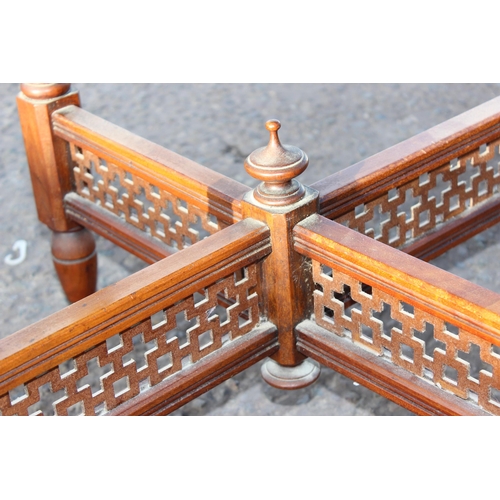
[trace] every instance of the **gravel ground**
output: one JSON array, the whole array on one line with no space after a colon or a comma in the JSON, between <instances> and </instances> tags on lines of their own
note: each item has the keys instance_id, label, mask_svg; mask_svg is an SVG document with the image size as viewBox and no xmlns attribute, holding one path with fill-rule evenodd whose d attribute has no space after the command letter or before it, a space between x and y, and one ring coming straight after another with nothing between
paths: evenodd
<instances>
[{"instance_id":1,"label":"gravel ground","mask_svg":"<svg viewBox=\"0 0 500 500\"><path fill-rule=\"evenodd\" d=\"M280 134L283 142L300 147L309 154L310 166L301 177L303 184L309 184L380 151L500 94L500 84L95 84L74 84L72 88L79 89L84 108L114 123L252 187L257 183L244 172L243 160L253 150L266 144L268 137L263 125L268 118L278 118L282 123ZM0 84L0 180L3 188L0 194L0 315L2 319L0 339L60 309L67 305L52 267L49 244L49 231L37 220L15 102L18 84ZM177 411L181 415L409 415L411 413L328 369L324 369L318 382L312 387L291 393L272 389L260 379L259 366L254 366ZM486 287L500 292L500 270L488 266L498 254L499 229L494 227L436 260L434 264ZM144 267L142 262L101 238L97 238L99 257L99 288L105 287ZM7 266L2 259L11 252L15 242L21 238L28 243L26 260L17 266Z\"/></svg>"}]
</instances>

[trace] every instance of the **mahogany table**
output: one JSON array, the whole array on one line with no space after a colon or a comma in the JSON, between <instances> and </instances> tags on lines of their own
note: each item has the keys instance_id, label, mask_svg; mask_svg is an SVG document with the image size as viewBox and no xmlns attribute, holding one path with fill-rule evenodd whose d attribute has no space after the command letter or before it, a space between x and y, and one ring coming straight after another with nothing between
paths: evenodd
<instances>
[{"instance_id":1,"label":"mahogany table","mask_svg":"<svg viewBox=\"0 0 500 500\"><path fill-rule=\"evenodd\" d=\"M0 341L0 409L1 415L54 414L165 415L263 358L262 378L275 387L292 390L313 384L324 364L418 414L477 415L500 414L500 295L435 267L427 262L499 221L500 149L500 97L307 187L295 179L308 165L308 156L298 148L280 143L278 120L267 121L268 145L253 152L244 163L247 172L262 183L254 190L135 135L83 110L70 84L23 84L17 101L39 219L52 230L52 253L55 268L71 306ZM92 232L102 235L152 265L96 293L97 259Z\"/></svg>"}]
</instances>

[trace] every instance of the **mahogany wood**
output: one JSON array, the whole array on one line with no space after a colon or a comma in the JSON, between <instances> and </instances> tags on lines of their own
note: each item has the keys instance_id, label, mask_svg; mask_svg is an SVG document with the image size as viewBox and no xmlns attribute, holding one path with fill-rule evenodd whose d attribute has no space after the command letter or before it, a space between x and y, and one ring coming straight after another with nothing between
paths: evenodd
<instances>
[{"instance_id":1,"label":"mahogany wood","mask_svg":"<svg viewBox=\"0 0 500 500\"><path fill-rule=\"evenodd\" d=\"M266 128L270 133L269 144L264 148L260 148L249 155L245 163L245 168L252 177L264 181L254 190L254 198L265 205L278 206L290 205L300 200L304 195L304 187L294 179L306 169L308 164L308 157L303 151L295 147L281 144L278 134L281 125L278 120L269 120L266 124Z\"/></svg>"},{"instance_id":2,"label":"mahogany wood","mask_svg":"<svg viewBox=\"0 0 500 500\"><path fill-rule=\"evenodd\" d=\"M97 281L97 256L95 246L95 242L91 232L82 227L79 227L72 231L52 233L52 243L51 247L54 266L66 295L69 302L75 302L95 292Z\"/></svg>"},{"instance_id":3,"label":"mahogany wood","mask_svg":"<svg viewBox=\"0 0 500 500\"><path fill-rule=\"evenodd\" d=\"M469 239L492 226L500 221L500 200L496 198L485 201L473 210L458 217L457 219L442 226L436 230L429 233L415 242L401 249L402 251L418 258L422 260L429 261L436 258L457 245L464 242Z\"/></svg>"},{"instance_id":4,"label":"mahogany wood","mask_svg":"<svg viewBox=\"0 0 500 500\"><path fill-rule=\"evenodd\" d=\"M320 192L320 214L332 220L358 204L374 198L405 182L409 175L413 178L433 169L437 163L448 161L476 148L485 143L500 136L500 96L415 136L354 165L314 183L311 187Z\"/></svg>"},{"instance_id":5,"label":"mahogany wood","mask_svg":"<svg viewBox=\"0 0 500 500\"><path fill-rule=\"evenodd\" d=\"M263 273L262 286L264 315L278 327L280 350L273 358L284 366L294 366L303 361L304 357L296 351L294 328L309 311L312 304L311 300L312 282L308 278L308 272L305 266L303 257L293 250L292 239L292 231L295 224L315 211L317 207L317 194L309 189L302 205L298 203L291 207L276 208L272 210L251 200L243 206L245 216L254 218L265 223L270 228L273 253L263 262ZM293 307L284 307L284 304L293 304Z\"/></svg>"},{"instance_id":6,"label":"mahogany wood","mask_svg":"<svg viewBox=\"0 0 500 500\"><path fill-rule=\"evenodd\" d=\"M500 170L494 163L500 155L500 97L308 187L293 179L308 166L307 155L295 147L282 145L278 137L279 121L269 120L270 143L249 155L244 167L262 183L255 191L80 109L78 95L66 84L22 84L18 105L39 219L54 232L52 248L55 266L72 306L0 341L0 413L5 414L41 414L40 394L49 387L57 414L68 414L80 405L85 414L136 415L164 415L268 355L288 370L303 366L309 357L340 372L418 414L500 414L500 296L424 263L498 221ZM95 244L89 230L96 232L150 263L156 263L113 286L93 294L96 278ZM91 362L96 362L101 373L97 390L86 383ZM447 192L435 193L439 176L451 185ZM143 357L133 357L137 341L145 349ZM375 208L391 219L374 220ZM183 335L181 321L192 322ZM459 199L458 209L452 208L451 197ZM410 195L418 200L407 207Z\"/></svg>"},{"instance_id":7,"label":"mahogany wood","mask_svg":"<svg viewBox=\"0 0 500 500\"><path fill-rule=\"evenodd\" d=\"M52 113L62 107L69 105L80 106L78 92L70 92L70 84L23 84L17 99L18 107L35 200L40 221L47 225L54 232L52 249L55 267L64 291L69 301L72 302L92 293L96 290L97 274L97 258L93 249L93 236L89 233L81 232L82 227L67 217L64 207L64 197L71 189L71 179L68 156L65 142L54 136L51 121ZM73 256L76 247L81 243L81 248L76 250L77 262ZM70 242L70 249L64 250L65 242Z\"/></svg>"},{"instance_id":8,"label":"mahogany wood","mask_svg":"<svg viewBox=\"0 0 500 500\"><path fill-rule=\"evenodd\" d=\"M71 191L71 185L70 172L66 144L55 136L52 129L51 116L54 111L68 105L80 106L78 92L65 93L70 89L67 85L61 85L42 84L39 92L36 84L29 84L30 92L28 96L21 92L17 98L21 127L25 143L26 153L30 171L35 201L39 219L52 230L61 232L70 230L78 226L74 222L68 219L65 213L63 199L65 194ZM26 85L22 88L26 91Z\"/></svg>"},{"instance_id":9,"label":"mahogany wood","mask_svg":"<svg viewBox=\"0 0 500 500\"><path fill-rule=\"evenodd\" d=\"M169 255L175 253L175 250L153 237L129 224L120 218L92 202L83 198L75 193L68 193L65 198L66 211L69 217L83 226L87 228L109 240L150 264L156 262Z\"/></svg>"},{"instance_id":10,"label":"mahogany wood","mask_svg":"<svg viewBox=\"0 0 500 500\"><path fill-rule=\"evenodd\" d=\"M478 336L500 345L500 294L487 290L464 279L407 255L344 227L319 215L315 214L297 225L294 230L295 247L301 254L328 265L331 264L350 273L356 273L367 285L380 287L391 293L397 294L403 300L419 303L420 307L445 320L451 320L458 325L471 330Z\"/></svg>"},{"instance_id":11,"label":"mahogany wood","mask_svg":"<svg viewBox=\"0 0 500 500\"><path fill-rule=\"evenodd\" d=\"M381 358L353 344L348 343L337 337L332 335L312 321L307 320L297 325L297 348L305 355L367 387L406 408L420 415L488 415L488 413L464 401L429 384L425 381L398 366L388 364Z\"/></svg>"},{"instance_id":12,"label":"mahogany wood","mask_svg":"<svg viewBox=\"0 0 500 500\"><path fill-rule=\"evenodd\" d=\"M123 280L119 284L103 289L57 313L0 341L0 393L2 394L58 365L68 359L136 324L141 320L195 292L244 266L261 259L270 252L269 230L264 224L251 219L246 219L201 242L197 245L169 257Z\"/></svg>"},{"instance_id":13,"label":"mahogany wood","mask_svg":"<svg viewBox=\"0 0 500 500\"><path fill-rule=\"evenodd\" d=\"M58 137L75 144L81 148L88 149L107 161L117 163L126 171L132 173L158 187L164 189L202 209L207 212L212 213L219 219L228 224L241 220L241 198L248 191L247 187L237 182L153 143L131 133L75 106L69 106L52 115L54 134Z\"/></svg>"},{"instance_id":14,"label":"mahogany wood","mask_svg":"<svg viewBox=\"0 0 500 500\"><path fill-rule=\"evenodd\" d=\"M310 189L306 189L294 178L304 171L308 163L307 155L298 148L291 146L282 147L277 134L280 124L276 119L266 122L266 127L270 134L269 145L252 153L245 162L245 167L250 174L256 178L264 181L258 188L244 198L242 215L263 221L270 228L273 251L263 264L263 287L264 309L267 318L277 326L280 349L273 359L283 366L295 366L304 361L304 357L296 350L294 328L311 307L311 284L302 257L293 251L292 238L292 231L295 224L309 215L317 212L317 192ZM293 307L283 307L284 304L293 304ZM279 385L279 381L275 380L274 385ZM287 383L283 388L289 388Z\"/></svg>"},{"instance_id":15,"label":"mahogany wood","mask_svg":"<svg viewBox=\"0 0 500 500\"><path fill-rule=\"evenodd\" d=\"M341 337L344 343L359 345L379 356L384 356L386 360L380 362L380 369L397 365L433 384L471 402L478 398L480 406L490 412L500 415L500 403L495 396L500 387L500 295L482 288L456 276L371 239L316 214L297 225L294 230L296 251L312 259L315 293L314 322L332 333L332 343ZM473 367L469 357L473 344L481 356ZM348 295L352 302L346 303L342 293ZM399 397L395 388L395 400Z\"/></svg>"},{"instance_id":16,"label":"mahogany wood","mask_svg":"<svg viewBox=\"0 0 500 500\"><path fill-rule=\"evenodd\" d=\"M109 416L122 415L165 415L171 412L224 381L263 359L273 354L278 348L276 329L271 323L264 323L248 334L236 340L215 355L208 356L196 364L176 374L162 382L150 390L109 412Z\"/></svg>"}]
</instances>

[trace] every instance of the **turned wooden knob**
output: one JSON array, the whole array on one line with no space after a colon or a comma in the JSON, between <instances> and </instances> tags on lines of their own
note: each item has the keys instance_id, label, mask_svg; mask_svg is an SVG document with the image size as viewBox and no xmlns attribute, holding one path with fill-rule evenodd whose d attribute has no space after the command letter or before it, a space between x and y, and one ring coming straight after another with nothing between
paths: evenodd
<instances>
[{"instance_id":1,"label":"turned wooden knob","mask_svg":"<svg viewBox=\"0 0 500 500\"><path fill-rule=\"evenodd\" d=\"M251 176L263 182L254 191L255 198L262 203L269 205L286 205L294 203L302 198L305 192L304 187L294 178L301 174L308 166L308 157L301 149L293 146L281 144L278 134L281 124L278 120L268 120L265 125L270 134L270 139L267 146L256 150L248 156L245 162L245 168Z\"/></svg>"},{"instance_id":2,"label":"turned wooden knob","mask_svg":"<svg viewBox=\"0 0 500 500\"><path fill-rule=\"evenodd\" d=\"M50 99L62 96L70 90L71 84L67 83L22 83L20 86L23 94L28 97L34 99Z\"/></svg>"}]
</instances>

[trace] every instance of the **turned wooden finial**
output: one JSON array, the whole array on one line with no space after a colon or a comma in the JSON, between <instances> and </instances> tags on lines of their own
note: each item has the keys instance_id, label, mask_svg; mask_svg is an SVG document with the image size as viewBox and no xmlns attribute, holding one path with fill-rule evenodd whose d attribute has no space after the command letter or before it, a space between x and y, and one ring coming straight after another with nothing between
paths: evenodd
<instances>
[{"instance_id":1,"label":"turned wooden finial","mask_svg":"<svg viewBox=\"0 0 500 500\"><path fill-rule=\"evenodd\" d=\"M279 206L292 204L301 199L305 192L304 187L294 178L301 174L308 166L308 157L302 150L294 146L282 145L277 134L281 124L277 119L266 121L266 128L270 133L270 139L267 146L256 150L248 156L245 162L245 168L251 176L263 182L254 190L254 196L256 200L267 205Z\"/></svg>"},{"instance_id":2,"label":"turned wooden finial","mask_svg":"<svg viewBox=\"0 0 500 500\"><path fill-rule=\"evenodd\" d=\"M65 94L70 90L71 84L67 83L21 83L20 87L23 94L28 97L34 99L50 99L54 98L59 97Z\"/></svg>"}]
</instances>

